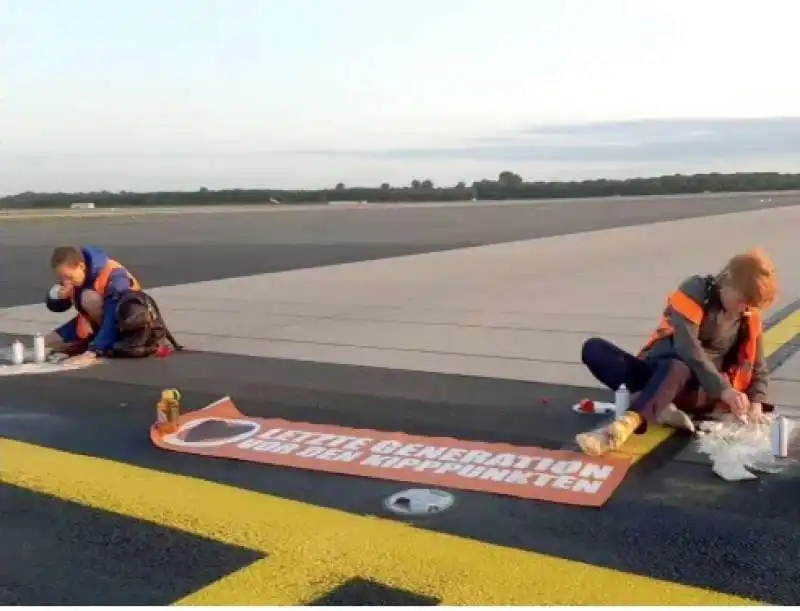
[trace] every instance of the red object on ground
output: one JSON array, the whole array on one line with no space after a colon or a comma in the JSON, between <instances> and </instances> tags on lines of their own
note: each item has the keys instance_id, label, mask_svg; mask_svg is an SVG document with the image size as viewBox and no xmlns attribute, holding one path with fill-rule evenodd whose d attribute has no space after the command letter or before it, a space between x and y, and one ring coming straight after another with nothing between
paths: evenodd
<instances>
[{"instance_id":1,"label":"red object on ground","mask_svg":"<svg viewBox=\"0 0 800 611\"><path fill-rule=\"evenodd\" d=\"M595 413L595 409L594 402L591 400L585 399L580 402L580 411L586 413Z\"/></svg>"},{"instance_id":2,"label":"red object on ground","mask_svg":"<svg viewBox=\"0 0 800 611\"><path fill-rule=\"evenodd\" d=\"M157 348L155 352L155 356L158 358L164 358L169 356L171 352L170 348L162 345Z\"/></svg>"}]
</instances>

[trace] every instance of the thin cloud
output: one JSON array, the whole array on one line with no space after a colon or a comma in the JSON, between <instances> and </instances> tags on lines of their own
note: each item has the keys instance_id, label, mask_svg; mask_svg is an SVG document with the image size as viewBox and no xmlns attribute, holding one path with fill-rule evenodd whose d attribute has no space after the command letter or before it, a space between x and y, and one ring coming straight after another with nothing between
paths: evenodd
<instances>
[{"instance_id":1,"label":"thin cloud","mask_svg":"<svg viewBox=\"0 0 800 611\"><path fill-rule=\"evenodd\" d=\"M470 159L475 161L601 163L632 163L734 161L745 159L781 157L800 154L800 117L759 119L670 119L539 126L519 130L515 132L467 140L460 146L435 148L398 148L379 150L314 150L292 151L297 154L345 157L395 159Z\"/></svg>"}]
</instances>

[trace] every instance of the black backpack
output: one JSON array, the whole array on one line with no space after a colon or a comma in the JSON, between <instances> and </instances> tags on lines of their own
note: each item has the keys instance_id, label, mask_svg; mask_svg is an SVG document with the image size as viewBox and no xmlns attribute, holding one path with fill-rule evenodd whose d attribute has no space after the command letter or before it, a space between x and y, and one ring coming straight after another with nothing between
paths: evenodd
<instances>
[{"instance_id":1,"label":"black backpack","mask_svg":"<svg viewBox=\"0 0 800 611\"><path fill-rule=\"evenodd\" d=\"M116 310L116 320L118 331L118 337L110 351L110 356L116 357L139 358L152 356L160 346L170 344L178 352L185 348L177 342L169 330L155 300L149 295L142 291L128 291L120 297Z\"/></svg>"}]
</instances>

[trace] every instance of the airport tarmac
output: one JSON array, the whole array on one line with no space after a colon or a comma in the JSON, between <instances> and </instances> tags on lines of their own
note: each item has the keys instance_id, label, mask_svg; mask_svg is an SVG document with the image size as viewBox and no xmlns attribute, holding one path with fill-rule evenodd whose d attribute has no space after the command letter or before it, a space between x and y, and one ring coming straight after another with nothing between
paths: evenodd
<instances>
[{"instance_id":1,"label":"airport tarmac","mask_svg":"<svg viewBox=\"0 0 800 611\"><path fill-rule=\"evenodd\" d=\"M0 603L38 604L297 603L721 604L798 602L796 472L739 484L720 481L684 438L656 427L630 446L636 465L605 507L596 510L457 490L453 509L406 524L382 508L383 498L410 485L170 453L153 448L147 436L160 388L179 386L189 407L199 407L230 394L244 413L298 421L552 448L569 447L574 434L598 422L569 409L580 397L609 398L579 365L579 346L586 337L600 334L634 350L651 330L668 291L687 274L715 271L732 252L757 244L766 247L782 271L783 295L771 314L767 343L776 368L774 390L782 406L800 407L798 357L793 353L800 327L796 309L800 286L792 228L800 222L800 197L774 197L768 206L748 194L714 196L499 205L314 209L276 214L256 213L22 222L0 225L4 255L0 328L4 339L47 329L61 319L37 304L51 282L45 265L53 243L91 243L105 247L154 290L175 332L191 351L164 359L108 363L66 374L4 377L0 409L0 523L10 542L0 553Z\"/></svg>"}]
</instances>

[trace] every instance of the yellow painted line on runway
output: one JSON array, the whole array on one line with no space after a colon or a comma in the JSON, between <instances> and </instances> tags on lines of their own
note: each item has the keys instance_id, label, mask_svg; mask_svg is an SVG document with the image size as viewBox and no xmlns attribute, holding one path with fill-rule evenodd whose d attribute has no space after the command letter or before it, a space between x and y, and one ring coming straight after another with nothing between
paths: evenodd
<instances>
[{"instance_id":1,"label":"yellow painted line on runway","mask_svg":"<svg viewBox=\"0 0 800 611\"><path fill-rule=\"evenodd\" d=\"M658 425L650 425L646 433L632 437L621 450L612 454L621 457L631 457L634 464L652 452L675 433L674 429ZM765 358L769 358L774 353L800 333L800 310L796 310L765 332L762 340Z\"/></svg>"},{"instance_id":2,"label":"yellow painted line on runway","mask_svg":"<svg viewBox=\"0 0 800 611\"><path fill-rule=\"evenodd\" d=\"M746 605L759 603L740 597L544 555L420 529L391 520L356 515L279 498L208 481L150 470L102 459L45 448L18 441L1 440L2 480L6 483L101 510L108 511L264 553L267 557L184 598L178 604L300 604L315 600L350 579L361 578L439 599L445 605L468 604L499 605L524 604L575 605Z\"/></svg>"},{"instance_id":3,"label":"yellow painted line on runway","mask_svg":"<svg viewBox=\"0 0 800 611\"><path fill-rule=\"evenodd\" d=\"M648 425L647 431L643 434L632 436L620 450L611 453L612 456L623 458L627 457L632 459L633 464L637 463L652 452L675 433L675 429L656 424Z\"/></svg>"},{"instance_id":4,"label":"yellow painted line on runway","mask_svg":"<svg viewBox=\"0 0 800 611\"><path fill-rule=\"evenodd\" d=\"M763 338L763 346L766 359L767 358L793 339L800 331L800 310L796 310L791 314L765 332Z\"/></svg>"}]
</instances>

